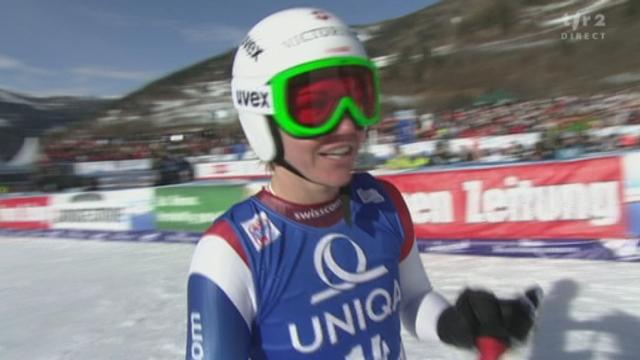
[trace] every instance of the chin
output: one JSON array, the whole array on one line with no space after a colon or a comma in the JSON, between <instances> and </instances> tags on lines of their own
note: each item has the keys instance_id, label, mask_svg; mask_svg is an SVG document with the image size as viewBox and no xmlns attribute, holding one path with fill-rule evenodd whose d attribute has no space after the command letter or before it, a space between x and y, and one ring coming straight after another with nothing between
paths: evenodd
<instances>
[{"instance_id":1,"label":"chin","mask_svg":"<svg viewBox=\"0 0 640 360\"><path fill-rule=\"evenodd\" d=\"M352 173L351 172L345 173L341 173L335 172L337 173L330 174L324 179L323 179L322 183L327 185L328 186L337 187L341 187L346 185L350 182L352 177Z\"/></svg>"}]
</instances>

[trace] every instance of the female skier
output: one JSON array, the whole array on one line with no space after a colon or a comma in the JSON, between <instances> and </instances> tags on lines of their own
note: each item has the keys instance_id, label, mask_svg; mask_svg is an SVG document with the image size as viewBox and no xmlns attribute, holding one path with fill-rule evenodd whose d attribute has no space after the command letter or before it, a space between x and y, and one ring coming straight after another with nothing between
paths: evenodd
<instances>
[{"instance_id":1,"label":"female skier","mask_svg":"<svg viewBox=\"0 0 640 360\"><path fill-rule=\"evenodd\" d=\"M532 325L531 310L523 300L498 300L491 292L465 289L453 306L432 288L418 255L410 215L397 188L366 173L351 172L367 127L380 122L380 91L377 71L354 32L336 16L322 9L295 8L272 14L254 26L237 50L233 64L232 95L244 133L257 156L272 167L271 183L257 194L233 206L210 227L195 249L188 282L188 312L187 359L225 360L264 359L405 359L401 338L401 324L419 339L434 338L455 346L473 348L481 337L490 336L506 344L525 337Z\"/></svg>"}]
</instances>

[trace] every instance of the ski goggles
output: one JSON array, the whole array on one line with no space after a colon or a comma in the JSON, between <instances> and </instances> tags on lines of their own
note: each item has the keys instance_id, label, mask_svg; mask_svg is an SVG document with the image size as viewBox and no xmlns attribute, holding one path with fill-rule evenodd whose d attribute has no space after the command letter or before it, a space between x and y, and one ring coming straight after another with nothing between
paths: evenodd
<instances>
[{"instance_id":1,"label":"ski goggles","mask_svg":"<svg viewBox=\"0 0 640 360\"><path fill-rule=\"evenodd\" d=\"M356 57L337 57L306 63L286 70L273 77L267 85L248 91L238 84L234 84L233 98L237 108L272 115L282 130L295 137L313 137L328 134L336 128L347 113L357 126L364 127L374 125L380 121L379 81L376 67L370 60Z\"/></svg>"}]
</instances>

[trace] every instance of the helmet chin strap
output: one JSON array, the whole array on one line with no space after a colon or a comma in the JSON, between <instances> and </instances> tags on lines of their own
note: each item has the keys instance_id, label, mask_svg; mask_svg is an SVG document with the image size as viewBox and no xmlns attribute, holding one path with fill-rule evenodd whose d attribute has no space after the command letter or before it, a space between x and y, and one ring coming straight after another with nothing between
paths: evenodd
<instances>
[{"instance_id":1,"label":"helmet chin strap","mask_svg":"<svg viewBox=\"0 0 640 360\"><path fill-rule=\"evenodd\" d=\"M281 135L280 134L279 129L274 120L270 115L269 118L269 125L272 137L276 147L276 156L273 161L276 164L283 167L299 177L314 184L323 185L310 179L286 160L284 156L284 148ZM345 221L350 226L352 222L352 218L350 202L350 188L348 184L339 188L339 192L343 206L343 214Z\"/></svg>"},{"instance_id":2,"label":"helmet chin strap","mask_svg":"<svg viewBox=\"0 0 640 360\"><path fill-rule=\"evenodd\" d=\"M280 134L279 129L275 121L272 116L269 116L269 125L272 137L274 141L276 149L276 156L273 160L273 163L283 167L291 172L297 176L307 181L317 184L319 183L310 179L286 160L284 156L284 148L281 135Z\"/></svg>"}]
</instances>

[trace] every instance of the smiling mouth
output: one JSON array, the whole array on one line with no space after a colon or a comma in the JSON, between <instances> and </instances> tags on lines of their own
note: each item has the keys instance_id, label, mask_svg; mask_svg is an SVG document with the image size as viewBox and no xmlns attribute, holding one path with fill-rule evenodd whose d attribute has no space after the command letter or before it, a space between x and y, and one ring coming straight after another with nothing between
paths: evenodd
<instances>
[{"instance_id":1,"label":"smiling mouth","mask_svg":"<svg viewBox=\"0 0 640 360\"><path fill-rule=\"evenodd\" d=\"M354 151L354 147L351 145L346 145L331 150L329 151L320 152L319 154L324 157L328 157L327 158L339 160L352 155Z\"/></svg>"}]
</instances>

